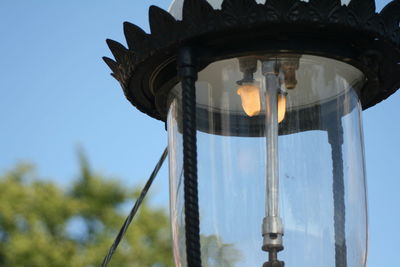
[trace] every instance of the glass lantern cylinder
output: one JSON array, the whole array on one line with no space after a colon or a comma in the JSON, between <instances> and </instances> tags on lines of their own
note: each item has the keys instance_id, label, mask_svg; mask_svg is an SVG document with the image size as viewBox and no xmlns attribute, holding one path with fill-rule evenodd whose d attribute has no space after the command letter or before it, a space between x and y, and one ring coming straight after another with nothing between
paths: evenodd
<instances>
[{"instance_id":1,"label":"glass lantern cylinder","mask_svg":"<svg viewBox=\"0 0 400 267\"><path fill-rule=\"evenodd\" d=\"M266 235L264 218L274 216L282 222L281 228L282 249L278 254L279 260L284 261L286 267L361 267L366 265L367 245L367 218L363 136L359 92L366 80L362 72L349 64L332 59L310 55L254 55L246 57L223 60L211 64L201 71L196 86L199 202L202 263L203 267L249 267L262 266L268 259L268 254L265 250ZM168 121L170 189L170 204L175 264L180 267L186 266L183 176L182 111L180 84L170 92Z\"/></svg>"}]
</instances>

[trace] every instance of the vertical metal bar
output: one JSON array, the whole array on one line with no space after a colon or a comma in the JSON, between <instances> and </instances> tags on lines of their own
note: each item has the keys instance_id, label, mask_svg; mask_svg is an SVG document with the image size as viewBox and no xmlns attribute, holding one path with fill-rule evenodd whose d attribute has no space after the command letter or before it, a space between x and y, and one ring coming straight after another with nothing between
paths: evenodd
<instances>
[{"instance_id":1,"label":"vertical metal bar","mask_svg":"<svg viewBox=\"0 0 400 267\"><path fill-rule=\"evenodd\" d=\"M266 62L263 64L268 64L267 69L268 67L269 72L265 73L266 79L266 120L265 126L266 130L266 143L267 159L266 170L267 176L266 191L267 189L266 208L265 215L268 217L279 217L279 173L278 150L278 120L277 97L279 85L277 76L274 70L275 66L275 62Z\"/></svg>"},{"instance_id":2,"label":"vertical metal bar","mask_svg":"<svg viewBox=\"0 0 400 267\"><path fill-rule=\"evenodd\" d=\"M184 179L185 223L186 245L186 254L188 267L201 267L200 225L199 218L197 163L196 114L196 98L195 83L197 79L197 69L194 52L191 48L186 47L180 49L177 61L178 73L181 80L182 94L183 149Z\"/></svg>"},{"instance_id":3,"label":"vertical metal bar","mask_svg":"<svg viewBox=\"0 0 400 267\"><path fill-rule=\"evenodd\" d=\"M328 128L328 138L331 146L332 160L333 186L334 210L334 226L335 248L335 267L347 267L347 250L346 237L345 224L346 220L345 205L345 187L344 182L343 159L343 153L342 149L343 141L343 127L339 114L337 119L332 120L333 125Z\"/></svg>"},{"instance_id":4,"label":"vertical metal bar","mask_svg":"<svg viewBox=\"0 0 400 267\"><path fill-rule=\"evenodd\" d=\"M263 250L269 252L269 261L263 264L264 267L284 267L284 262L278 260L278 252L283 250L283 226L281 218L279 216L279 164L278 141L278 109L277 104L278 90L280 87L277 69L278 65L277 59L271 59L262 63L262 72L265 77L266 88L265 93L266 119L265 123L267 160L266 165L266 195L265 216L262 227L263 241Z\"/></svg>"}]
</instances>

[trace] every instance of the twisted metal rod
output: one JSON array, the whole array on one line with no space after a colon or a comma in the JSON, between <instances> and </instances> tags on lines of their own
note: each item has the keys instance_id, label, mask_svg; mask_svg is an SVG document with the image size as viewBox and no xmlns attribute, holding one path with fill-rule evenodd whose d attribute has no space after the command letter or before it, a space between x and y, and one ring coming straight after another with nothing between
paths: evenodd
<instances>
[{"instance_id":1,"label":"twisted metal rod","mask_svg":"<svg viewBox=\"0 0 400 267\"><path fill-rule=\"evenodd\" d=\"M186 248L186 255L188 267L201 267L200 223L199 218L198 189L197 162L196 111L196 98L195 83L197 79L197 70L193 50L189 48L181 48L178 58L178 72L181 80L182 92L182 109L183 113L182 117L183 125L183 154L184 176L184 193Z\"/></svg>"},{"instance_id":2,"label":"twisted metal rod","mask_svg":"<svg viewBox=\"0 0 400 267\"><path fill-rule=\"evenodd\" d=\"M331 146L333 182L334 213L334 226L335 248L335 259L336 267L347 267L347 248L346 239L345 222L346 218L345 203L345 187L344 182L343 159L343 153L342 149L343 141L343 127L340 118L337 122L338 127L328 127L328 136Z\"/></svg>"}]
</instances>

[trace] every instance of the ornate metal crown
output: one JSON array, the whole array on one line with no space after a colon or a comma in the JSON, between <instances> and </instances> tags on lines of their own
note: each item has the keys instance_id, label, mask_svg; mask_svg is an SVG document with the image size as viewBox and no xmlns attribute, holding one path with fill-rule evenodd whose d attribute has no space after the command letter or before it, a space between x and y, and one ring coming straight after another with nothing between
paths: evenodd
<instances>
[{"instance_id":1,"label":"ornate metal crown","mask_svg":"<svg viewBox=\"0 0 400 267\"><path fill-rule=\"evenodd\" d=\"M128 22L123 23L128 49L116 41L106 40L115 60L105 57L104 60L112 70L112 74L120 83L128 100L141 111L157 119L166 120L166 101L169 90L177 83L176 62L177 50L186 44L198 48L200 69L213 61L254 52L275 52L316 54L339 59L359 67L367 75L368 83L362 91L361 100L364 109L374 105L394 93L400 86L400 0L393 1L377 14L374 0L353 0L347 5L342 5L340 0L312 0L305 2L298 0L267 0L265 4L258 4L253 0L224 0L220 10L216 10L205 0L185 0L183 8L183 19L179 21L166 11L151 5L149 12L151 34L147 34L140 28Z\"/></svg>"}]
</instances>

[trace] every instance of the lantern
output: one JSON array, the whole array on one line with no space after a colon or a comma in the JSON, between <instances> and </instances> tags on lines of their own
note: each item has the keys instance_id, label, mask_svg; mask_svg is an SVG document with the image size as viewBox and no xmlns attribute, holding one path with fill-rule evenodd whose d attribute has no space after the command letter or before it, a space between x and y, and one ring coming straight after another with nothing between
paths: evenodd
<instances>
[{"instance_id":1,"label":"lantern","mask_svg":"<svg viewBox=\"0 0 400 267\"><path fill-rule=\"evenodd\" d=\"M114 41L107 41L116 61L104 58L123 88L127 99L141 111L166 123L169 144L170 206L175 266L266 266L313 266L358 267L365 266L367 255L367 219L363 138L361 113L394 93L400 87L400 0L393 1L379 14L375 12L374 0L353 0L346 4L336 0L316 0L307 2L296 0L229 0L221 1L189 0L181 1L177 0L172 3L169 13L154 6L150 8L150 35L131 23L123 24L129 49Z\"/></svg>"}]
</instances>

